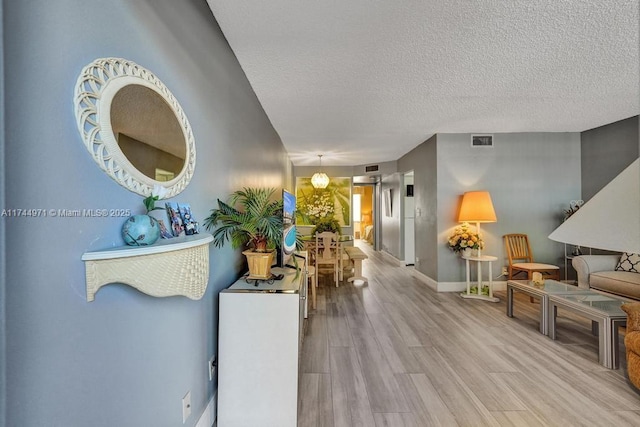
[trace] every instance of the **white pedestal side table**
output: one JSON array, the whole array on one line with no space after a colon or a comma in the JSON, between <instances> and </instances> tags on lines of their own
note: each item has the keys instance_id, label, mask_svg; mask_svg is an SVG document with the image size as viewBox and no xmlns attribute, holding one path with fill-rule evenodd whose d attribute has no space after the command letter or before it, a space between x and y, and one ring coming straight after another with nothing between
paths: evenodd
<instances>
[{"instance_id":1,"label":"white pedestal side table","mask_svg":"<svg viewBox=\"0 0 640 427\"><path fill-rule=\"evenodd\" d=\"M494 256L484 255L479 256L462 256L466 263L466 292L461 293L461 297L466 298L483 300L493 302L499 302L499 298L493 296L492 281L492 262L497 260L498 258ZM477 267L477 294L471 293L470 269L471 270L470 262L475 262ZM488 263L488 281L489 295L482 295L482 263Z\"/></svg>"}]
</instances>

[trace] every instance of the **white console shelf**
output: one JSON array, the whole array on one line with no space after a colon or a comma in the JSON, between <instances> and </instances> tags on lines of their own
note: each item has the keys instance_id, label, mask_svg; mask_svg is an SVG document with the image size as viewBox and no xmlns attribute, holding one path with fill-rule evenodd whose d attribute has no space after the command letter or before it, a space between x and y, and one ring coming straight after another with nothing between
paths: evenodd
<instances>
[{"instance_id":1,"label":"white console shelf","mask_svg":"<svg viewBox=\"0 0 640 427\"><path fill-rule=\"evenodd\" d=\"M211 234L207 233L169 239L163 239L152 245L139 247L127 246L113 248L102 251L86 252L81 258L85 262L87 301L93 301L98 290L103 286L113 283L124 283L148 295L159 297L182 295L194 300L201 299L207 287L209 275L209 245L213 239Z\"/></svg>"}]
</instances>

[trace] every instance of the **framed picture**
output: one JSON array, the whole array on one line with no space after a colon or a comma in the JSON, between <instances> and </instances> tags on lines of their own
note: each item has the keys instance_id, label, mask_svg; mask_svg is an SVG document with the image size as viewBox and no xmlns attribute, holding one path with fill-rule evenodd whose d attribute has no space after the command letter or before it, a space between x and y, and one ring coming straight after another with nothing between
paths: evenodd
<instances>
[{"instance_id":1,"label":"framed picture","mask_svg":"<svg viewBox=\"0 0 640 427\"><path fill-rule=\"evenodd\" d=\"M394 216L393 215L392 207L392 189L388 189L384 190L383 194L384 210L385 216L390 217Z\"/></svg>"},{"instance_id":2,"label":"framed picture","mask_svg":"<svg viewBox=\"0 0 640 427\"><path fill-rule=\"evenodd\" d=\"M298 177L296 180L296 221L297 225L314 225L317 220L328 216L332 216L337 219L341 226L351 226L351 177L331 177L329 184L325 189L317 189L312 186L310 177Z\"/></svg>"}]
</instances>

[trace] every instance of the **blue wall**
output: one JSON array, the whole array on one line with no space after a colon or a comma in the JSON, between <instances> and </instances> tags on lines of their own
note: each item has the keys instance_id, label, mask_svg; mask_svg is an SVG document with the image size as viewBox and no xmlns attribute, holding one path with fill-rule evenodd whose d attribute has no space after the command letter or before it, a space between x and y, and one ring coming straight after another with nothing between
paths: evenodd
<instances>
[{"instance_id":1,"label":"blue wall","mask_svg":"<svg viewBox=\"0 0 640 427\"><path fill-rule=\"evenodd\" d=\"M5 295L6 283L6 270L5 229L5 222L0 219L0 426L5 426L6 416L6 335L6 323L5 308L6 299ZM0 79L0 94L2 94L2 103L0 103L0 153L3 153L0 157L0 206L5 206L5 141L5 130L4 119L5 115L4 100L4 79ZM3 27L3 13L4 5L0 1L0 31ZM4 55L0 56L0 75L4 76ZM0 52L4 52L4 36L0 41Z\"/></svg>"},{"instance_id":2,"label":"blue wall","mask_svg":"<svg viewBox=\"0 0 640 427\"><path fill-rule=\"evenodd\" d=\"M541 261L559 265L563 265L563 246L548 239L548 235L560 224L563 212L569 201L580 196L580 133L495 133L493 148L471 148L471 134L438 134L398 160L400 171L414 170L414 196L416 209L421 211L421 215L416 214L416 270L438 283L438 290L452 290L466 279L463 262L447 248L446 241L457 224L456 215L461 196L465 191L480 190L490 191L498 219L496 223L485 224L481 227L486 246L485 254L497 256L498 260L493 266L495 272L507 263L502 238L504 234L521 232L529 234L536 258Z\"/></svg>"},{"instance_id":3,"label":"blue wall","mask_svg":"<svg viewBox=\"0 0 640 427\"><path fill-rule=\"evenodd\" d=\"M4 1L4 23L6 138L4 150L6 193L3 208L77 209L90 208L119 208L143 211L142 198L118 186L99 169L86 151L76 127L72 101L75 82L82 67L99 57L122 57L138 63L154 72L179 100L193 128L197 150L197 164L191 185L173 200L191 203L195 217L204 218L217 199L244 185L282 187L291 185L291 166L286 153L204 0L114 0ZM182 426L181 398L191 390L193 411L186 425L194 425L214 392L214 384L207 379L206 362L216 352L218 291L233 282L242 267L242 257L237 250L211 248L211 276L205 298L195 302L183 297L152 298L124 285L109 285L98 292L95 302L86 303L84 263L79 259L84 252L122 245L119 230L124 218L4 218L6 251L6 348L7 426Z\"/></svg>"},{"instance_id":4,"label":"blue wall","mask_svg":"<svg viewBox=\"0 0 640 427\"><path fill-rule=\"evenodd\" d=\"M513 233L524 233L528 235L536 261L562 266L564 262L564 248L562 244L550 240L547 236L561 224L564 210L570 201L580 197L580 133L498 133L494 134L494 147L471 148L471 134L438 134L437 144L438 184L438 213L437 217L440 242L438 249L438 282L461 282L465 280L465 271L461 260L446 245L447 238L458 224L456 218L461 196L466 191L485 190L490 191L498 222L481 225L481 229L485 243L484 254L499 257L493 265L494 272L509 264L504 250L503 235Z\"/></svg>"}]
</instances>

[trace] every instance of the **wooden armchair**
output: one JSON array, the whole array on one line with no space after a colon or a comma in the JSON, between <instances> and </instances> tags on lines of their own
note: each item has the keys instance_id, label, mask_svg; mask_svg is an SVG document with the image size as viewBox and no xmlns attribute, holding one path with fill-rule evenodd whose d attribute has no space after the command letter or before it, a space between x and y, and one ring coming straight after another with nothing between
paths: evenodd
<instances>
[{"instance_id":1,"label":"wooden armchair","mask_svg":"<svg viewBox=\"0 0 640 427\"><path fill-rule=\"evenodd\" d=\"M551 264L536 263L533 258L533 254L526 234L506 234L504 238L508 262L508 279L511 280L516 274L525 273L528 280L531 280L534 272L541 272L544 279L552 279L559 280L559 267Z\"/></svg>"}]
</instances>

